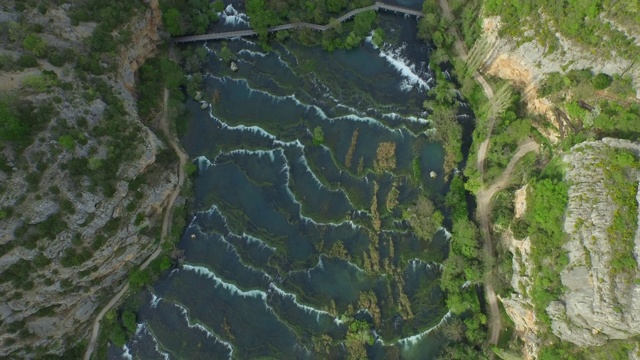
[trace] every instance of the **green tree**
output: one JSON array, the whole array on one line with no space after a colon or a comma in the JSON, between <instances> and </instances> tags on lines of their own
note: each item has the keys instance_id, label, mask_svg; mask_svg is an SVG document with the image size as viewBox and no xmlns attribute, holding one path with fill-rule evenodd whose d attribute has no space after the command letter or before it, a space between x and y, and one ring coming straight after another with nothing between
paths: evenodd
<instances>
[{"instance_id":1,"label":"green tree","mask_svg":"<svg viewBox=\"0 0 640 360\"><path fill-rule=\"evenodd\" d=\"M440 227L444 218L441 212L437 210L434 205L429 199L422 195L420 195L415 204L408 208L405 212L404 216L412 227L413 230L418 237L424 240L430 240L434 234Z\"/></svg>"},{"instance_id":2,"label":"green tree","mask_svg":"<svg viewBox=\"0 0 640 360\"><path fill-rule=\"evenodd\" d=\"M122 322L126 330L130 333L135 333L136 329L136 315L132 310L128 309L123 312L122 317Z\"/></svg>"},{"instance_id":3,"label":"green tree","mask_svg":"<svg viewBox=\"0 0 640 360\"><path fill-rule=\"evenodd\" d=\"M174 8L171 8L164 13L163 20L168 32L173 36L179 36L184 34L184 28L183 30L181 15L178 9Z\"/></svg>"},{"instance_id":4,"label":"green tree","mask_svg":"<svg viewBox=\"0 0 640 360\"><path fill-rule=\"evenodd\" d=\"M129 278L129 283L132 289L136 290L141 288L145 286L151 282L151 278L148 272L147 272L143 270L134 270L130 273Z\"/></svg>"}]
</instances>

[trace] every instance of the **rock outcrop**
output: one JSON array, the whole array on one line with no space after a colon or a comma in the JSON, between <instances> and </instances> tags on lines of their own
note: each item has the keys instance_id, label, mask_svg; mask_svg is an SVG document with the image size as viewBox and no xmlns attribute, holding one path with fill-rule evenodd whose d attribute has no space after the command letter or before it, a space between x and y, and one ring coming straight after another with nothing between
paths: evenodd
<instances>
[{"instance_id":1,"label":"rock outcrop","mask_svg":"<svg viewBox=\"0 0 640 360\"><path fill-rule=\"evenodd\" d=\"M581 346L601 345L611 339L625 339L640 334L640 274L637 268L626 268L624 272L612 272L613 244L625 239L612 239L612 234L608 230L614 220L614 215L618 207L607 188L606 179L612 175L607 166L611 159L607 157L607 149L615 148L628 150L640 157L640 144L624 140L606 138L601 141L586 142L576 145L562 158L566 165L566 178L570 185L564 230L568 236L568 240L564 247L568 253L569 263L561 274L561 280L566 289L561 299L550 304L546 310L552 319L552 330L561 339ZM640 259L640 232L635 228L634 244L628 244L633 251L634 259ZM632 173L624 175L636 182L640 179L640 172L636 169L626 169ZM640 202L640 192L635 199Z\"/></svg>"},{"instance_id":2,"label":"rock outcrop","mask_svg":"<svg viewBox=\"0 0 640 360\"><path fill-rule=\"evenodd\" d=\"M33 358L35 351L60 353L85 338L99 307L122 287L129 271L144 261L155 249L158 226L168 196L177 183L175 161L165 155L161 160L158 155L171 152L138 117L133 90L135 72L148 57L152 56L159 41L158 28L161 17L156 0L151 0L149 9L135 16L127 26L131 34L131 43L124 48L117 61L118 71L113 75L100 77L122 104L125 110L124 120L136 135L136 140L114 174L113 193L94 187L89 180L93 166L99 166L113 149L109 148L109 133L97 135L96 129L104 124L109 106L99 97L91 96L91 86L83 83L69 64L55 69L60 81L75 85L72 89L54 88L46 93L35 93L25 98L35 104L50 102L57 114L30 146L20 152L7 147L1 154L9 168L0 169L0 275L21 272L18 276L28 279L27 285L4 280L0 285L0 357ZM47 42L61 48L81 49L95 24L72 26L67 13L69 6L50 6L45 15L32 8L20 15L35 23L52 24L43 36ZM90 159L83 174L71 176L69 168L73 159ZM70 130L77 131L72 149L60 147L60 135ZM80 261L63 265L63 259L73 253L75 248L90 252ZM0 13L0 20L12 21L16 18ZM43 238L36 237L41 233L50 234Z\"/></svg>"},{"instance_id":3,"label":"rock outcrop","mask_svg":"<svg viewBox=\"0 0 640 360\"><path fill-rule=\"evenodd\" d=\"M538 95L538 89L543 79L551 72L557 72L564 73L570 70L591 69L595 72L602 72L610 75L623 74L630 76L634 86L637 90L636 97L640 100L640 67L634 66L632 61L621 58L603 60L584 49L577 46L557 33L561 48L550 55L545 47L535 40L519 42L501 37L497 34L501 26L500 17L490 17L483 20L483 39L490 44L491 51L486 60L484 71L488 74L512 81L516 86L522 88L525 101L529 112L545 116L557 129L561 128L561 120L557 119L553 111L554 107L549 100ZM558 131L534 124L539 132L553 143L557 142L560 137Z\"/></svg>"},{"instance_id":4,"label":"rock outcrop","mask_svg":"<svg viewBox=\"0 0 640 360\"><path fill-rule=\"evenodd\" d=\"M131 24L132 37L131 41L122 52L120 62L121 81L129 90L133 89L135 81L135 73L144 62L156 52L156 46L160 43L161 39L160 34L158 30L161 25L162 15L159 7L158 0L149 0L149 8L145 13L142 18L136 21Z\"/></svg>"},{"instance_id":5,"label":"rock outcrop","mask_svg":"<svg viewBox=\"0 0 640 360\"><path fill-rule=\"evenodd\" d=\"M524 343L522 355L525 360L536 359L540 350L541 341L538 336L537 319L532 301L529 296L533 284L532 269L530 258L531 246L531 242L528 237L522 240L516 240L510 229L503 233L501 241L506 244L513 257L512 265L513 273L511 281L511 286L514 291L508 298L499 297L509 317L514 323L517 333ZM526 197L527 185L516 191L515 198L515 217L518 218L522 217L526 209Z\"/></svg>"}]
</instances>

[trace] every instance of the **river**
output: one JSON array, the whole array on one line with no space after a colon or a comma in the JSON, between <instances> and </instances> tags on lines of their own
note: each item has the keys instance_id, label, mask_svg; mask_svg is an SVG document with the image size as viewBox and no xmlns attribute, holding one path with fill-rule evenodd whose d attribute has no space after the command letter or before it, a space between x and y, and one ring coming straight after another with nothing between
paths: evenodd
<instances>
[{"instance_id":1,"label":"river","mask_svg":"<svg viewBox=\"0 0 640 360\"><path fill-rule=\"evenodd\" d=\"M136 295L138 331L123 349L110 348L109 358L172 359L302 359L347 358L344 342L353 319L366 321L371 327L365 354L372 359L428 359L434 357L444 340L438 330L450 317L438 281L448 246L448 232L440 229L429 243L413 236L402 212L422 191L439 204L448 188L442 173L443 146L429 140L427 115L421 106L434 82L428 63L430 49L416 38L417 24L415 17L381 12L379 21L386 34L384 46L377 48L368 41L358 49L328 53L319 48L309 48L289 40L265 53L252 39L235 39L226 43L237 57L238 71L234 73L218 57L222 42L190 45L206 47L209 54L204 99L212 105L203 111L198 102L190 99L185 103L192 115L182 144L199 167L194 182L193 209L178 247L186 252L186 263L165 273L152 287ZM220 29L246 28L246 17L231 6L221 15ZM375 294L375 305L363 310L362 294ZM424 175L418 182L413 178L415 161ZM323 133L324 144L314 144L313 132ZM398 0L394 3L419 8L416 1Z\"/></svg>"}]
</instances>

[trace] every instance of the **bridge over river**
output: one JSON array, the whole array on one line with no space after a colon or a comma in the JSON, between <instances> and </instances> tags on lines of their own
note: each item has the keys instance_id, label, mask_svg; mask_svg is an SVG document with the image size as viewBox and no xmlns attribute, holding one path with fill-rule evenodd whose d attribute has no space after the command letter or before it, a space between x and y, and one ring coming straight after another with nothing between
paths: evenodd
<instances>
[{"instance_id":1,"label":"bridge over river","mask_svg":"<svg viewBox=\"0 0 640 360\"><path fill-rule=\"evenodd\" d=\"M382 10L392 11L419 17L423 16L421 11L384 3L377 2L373 5L355 9L341 16L331 23L326 25L321 25L302 22L292 23L271 27L266 30L270 33L284 30L308 28L319 31L326 31L336 24L341 23L360 13L371 10L375 11ZM240 30L238 31L222 32L181 37L172 39L173 43L178 43L202 41L223 39L227 39L237 37L253 36L259 34L254 30Z\"/></svg>"}]
</instances>

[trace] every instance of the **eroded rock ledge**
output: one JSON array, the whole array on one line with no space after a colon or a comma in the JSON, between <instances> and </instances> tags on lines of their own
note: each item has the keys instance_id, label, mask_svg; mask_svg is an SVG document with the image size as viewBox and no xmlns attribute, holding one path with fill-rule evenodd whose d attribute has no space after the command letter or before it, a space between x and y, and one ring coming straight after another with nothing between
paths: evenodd
<instances>
[{"instance_id":1,"label":"eroded rock ledge","mask_svg":"<svg viewBox=\"0 0 640 360\"><path fill-rule=\"evenodd\" d=\"M568 236L568 240L564 247L568 253L569 265L561 272L561 280L566 289L562 298L550 304L546 310L552 319L552 331L561 339L582 346L601 345L611 339L626 339L640 333L640 294L639 273L637 268L628 268L621 272L612 271L612 255L614 250L611 244L624 239L613 238L608 231L614 219L614 215L618 207L607 189L606 182L610 174L608 165L611 160L607 155L609 149L625 149L640 157L640 144L624 140L606 138L601 141L586 142L576 145L563 158L567 168L566 179L570 184L564 230ZM640 234L636 228L632 246L634 259L639 259L640 251ZM627 169L627 180L636 182L636 191L640 172L636 169ZM636 193L636 201L640 201L640 193Z\"/></svg>"}]
</instances>

